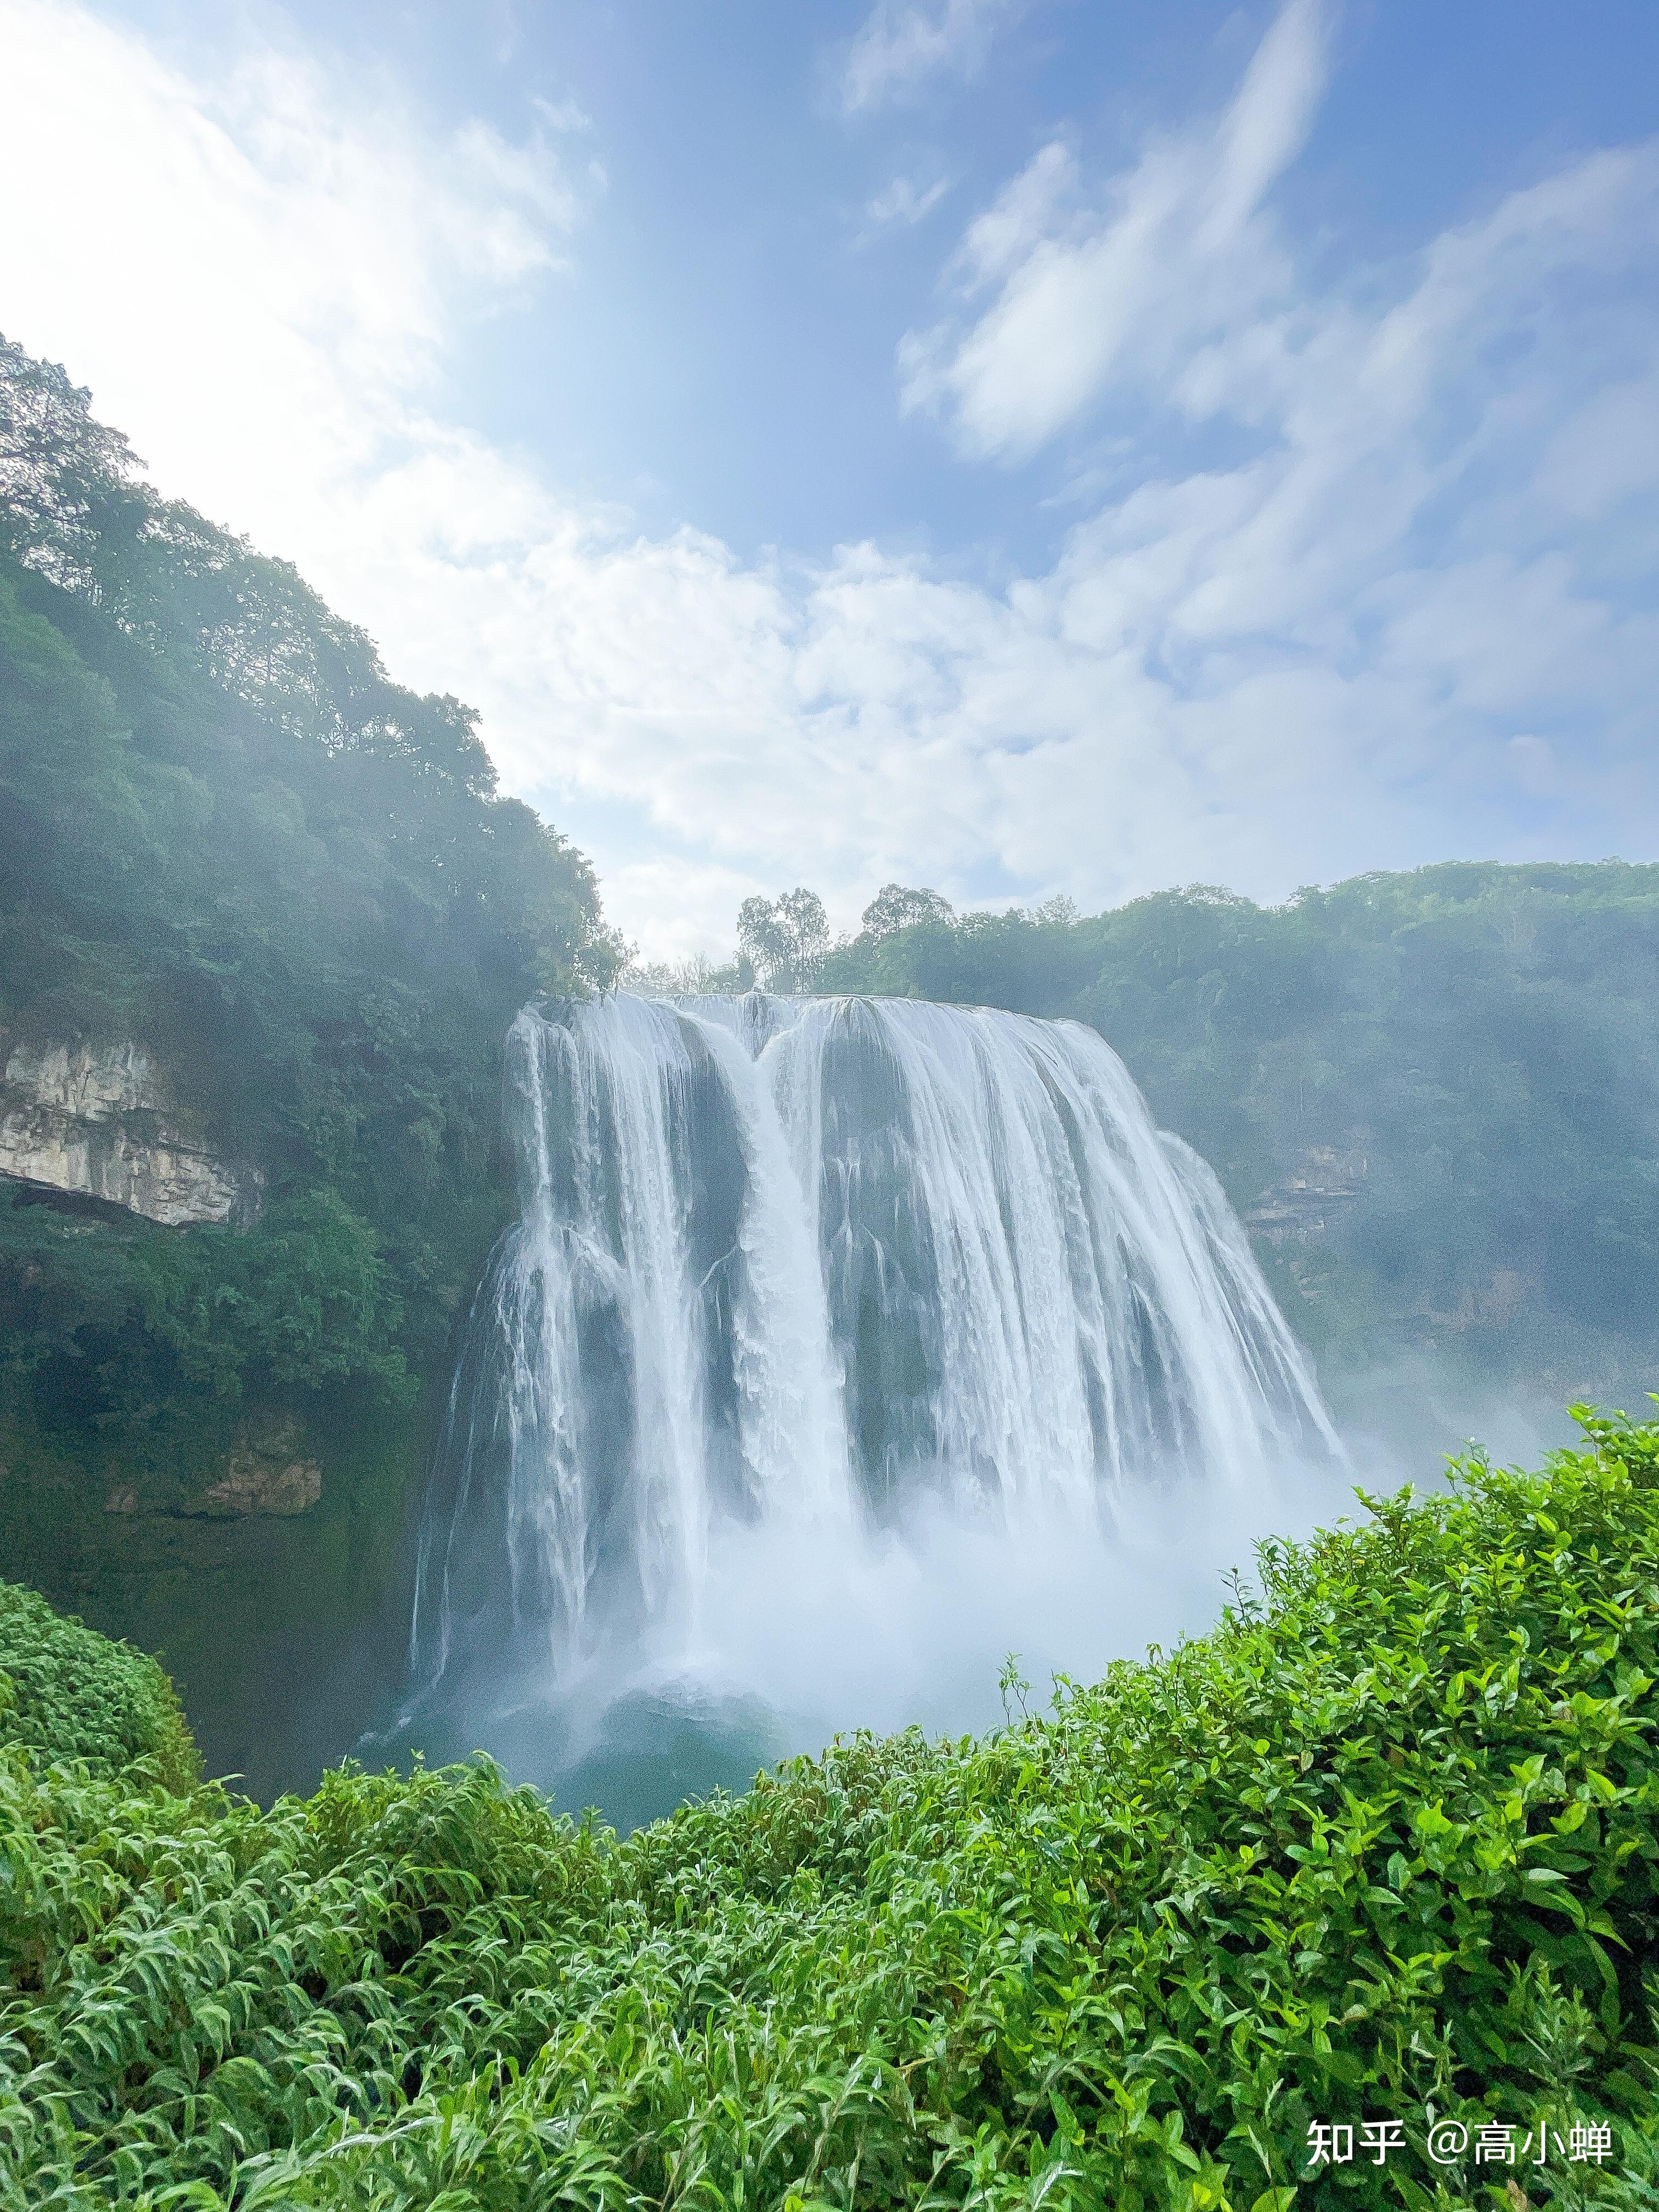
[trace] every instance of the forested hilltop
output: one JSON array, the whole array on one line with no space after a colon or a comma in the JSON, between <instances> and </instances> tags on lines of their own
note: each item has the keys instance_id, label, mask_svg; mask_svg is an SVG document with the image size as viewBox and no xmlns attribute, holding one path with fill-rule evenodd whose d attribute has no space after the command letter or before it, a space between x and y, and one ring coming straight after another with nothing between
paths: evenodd
<instances>
[{"instance_id":1,"label":"forested hilltop","mask_svg":"<svg viewBox=\"0 0 1659 2212\"><path fill-rule=\"evenodd\" d=\"M522 804L500 796L471 708L395 685L368 638L332 614L293 571L146 486L128 449L60 371L0 343L0 1066L9 1135L23 1148L62 1102L103 1083L124 1151L246 1192L241 1219L170 1225L24 1181L0 1186L0 1572L20 1573L174 1650L216 1602L246 1617L217 1623L220 1644L280 1632L282 1605L383 1553L422 1451L420 1397L447 1379L451 1328L511 1203L500 1137L501 1037L529 996L603 987L617 964L586 862ZM235 1535L257 1569L230 1578L222 1521L249 1504L307 1504L319 1482L323 1502L303 1534L261 1521ZM179 1652L193 1692L204 1692L210 1649Z\"/></svg>"},{"instance_id":2,"label":"forested hilltop","mask_svg":"<svg viewBox=\"0 0 1659 2212\"><path fill-rule=\"evenodd\" d=\"M1087 918L1060 900L1042 909L956 915L938 894L890 884L866 910L857 937L832 943L821 903L806 890L746 903L739 920L739 957L714 981L890 993L1079 1019L1097 1028L1124 1058L1158 1118L1210 1159L1245 1220L1293 1324L1319 1354L1326 1383L1397 1363L1449 1368L1557 1403L1591 1392L1629 1397L1659 1382L1659 867L1613 861L1579 866L1455 863L1304 890L1276 908L1206 885L1165 892Z\"/></svg>"}]
</instances>

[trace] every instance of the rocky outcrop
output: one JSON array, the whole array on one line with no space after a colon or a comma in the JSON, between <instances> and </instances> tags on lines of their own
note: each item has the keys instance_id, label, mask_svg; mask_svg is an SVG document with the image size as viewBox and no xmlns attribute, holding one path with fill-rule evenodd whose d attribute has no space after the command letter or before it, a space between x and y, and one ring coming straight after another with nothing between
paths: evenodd
<instances>
[{"instance_id":1,"label":"rocky outcrop","mask_svg":"<svg viewBox=\"0 0 1659 2212\"><path fill-rule=\"evenodd\" d=\"M303 1433L297 1419L280 1418L262 1427L245 1431L230 1454L223 1476L182 1510L187 1517L231 1518L253 1515L294 1516L318 1503L323 1486L319 1462L305 1455Z\"/></svg>"},{"instance_id":2,"label":"rocky outcrop","mask_svg":"<svg viewBox=\"0 0 1659 2212\"><path fill-rule=\"evenodd\" d=\"M217 1479L195 1494L145 1500L135 1481L118 1478L106 1491L103 1510L106 1515L128 1517L153 1515L191 1520L230 1520L258 1516L290 1517L306 1512L321 1498L323 1479L319 1462L307 1455L303 1426L295 1417L278 1415L250 1424L240 1432Z\"/></svg>"},{"instance_id":3,"label":"rocky outcrop","mask_svg":"<svg viewBox=\"0 0 1659 2212\"><path fill-rule=\"evenodd\" d=\"M1357 1146L1344 1151L1333 1147L1310 1147L1299 1156L1291 1172L1261 1194L1254 1206L1244 1211L1243 1218L1251 1231L1272 1245L1322 1243L1358 1195L1369 1167L1364 1150Z\"/></svg>"},{"instance_id":4,"label":"rocky outcrop","mask_svg":"<svg viewBox=\"0 0 1659 2212\"><path fill-rule=\"evenodd\" d=\"M262 1181L257 1170L230 1163L208 1147L197 1119L178 1101L164 1075L142 1045L126 1042L103 1045L14 1045L4 1054L0 1087L0 1175L40 1191L104 1201L166 1225L232 1222L246 1226L258 1213Z\"/></svg>"}]
</instances>

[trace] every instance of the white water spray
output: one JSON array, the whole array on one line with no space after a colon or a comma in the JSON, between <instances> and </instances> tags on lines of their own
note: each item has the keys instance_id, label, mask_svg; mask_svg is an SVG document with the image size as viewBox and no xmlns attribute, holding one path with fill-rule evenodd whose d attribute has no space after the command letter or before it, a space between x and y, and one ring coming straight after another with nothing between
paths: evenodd
<instances>
[{"instance_id":1,"label":"white water spray","mask_svg":"<svg viewBox=\"0 0 1659 2212\"><path fill-rule=\"evenodd\" d=\"M790 1610L778 1573L799 1577L802 1616L857 1583L860 1559L887 1557L904 1526L1071 1533L1083 1546L1153 1516L1155 1493L1196 1480L1237 1500L1272 1468L1340 1455L1314 1384L1212 1171L1178 1139L1158 1134L1121 1061L1092 1030L988 1011L860 999L781 1000L750 996L668 1002L619 995L553 1014L526 1009L509 1034L508 1074L522 1205L475 1309L423 1529L411 1653L417 1677L535 1669L562 1676L606 1644L689 1660L744 1641L744 1560L769 1563L755 1617Z\"/></svg>"}]
</instances>

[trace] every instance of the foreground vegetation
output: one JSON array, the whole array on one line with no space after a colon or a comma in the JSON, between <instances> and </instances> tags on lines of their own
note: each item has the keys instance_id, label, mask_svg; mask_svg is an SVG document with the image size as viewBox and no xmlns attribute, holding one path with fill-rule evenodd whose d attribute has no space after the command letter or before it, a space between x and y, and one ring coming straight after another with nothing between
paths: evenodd
<instances>
[{"instance_id":1,"label":"foreground vegetation","mask_svg":"<svg viewBox=\"0 0 1659 2212\"><path fill-rule=\"evenodd\" d=\"M1659 1430L1584 1417L1584 1444L1530 1476L1466 1462L1451 1496L1376 1502L1370 1522L1261 1553L1260 1597L1241 1593L1213 1635L1112 1673L979 1743L857 1739L622 1840L552 1813L485 1765L398 1778L343 1771L266 1813L181 1773L176 1717L159 1671L109 1645L57 1666L38 1602L13 1593L0 1611L0 2204L379 2208L1071 2206L1285 2212L1291 2203L1659 2205L1659 2052L1651 1966L1659 1921L1655 1679L1659 1674ZM1310 2169L1310 2129L1393 2124L1401 2147ZM1431 2121L1469 2130L1467 2154L1437 2165L1423 2147ZM1513 2160L1474 2160L1481 2130L1508 2128ZM91 1727L106 1685L120 1725Z\"/></svg>"}]
</instances>

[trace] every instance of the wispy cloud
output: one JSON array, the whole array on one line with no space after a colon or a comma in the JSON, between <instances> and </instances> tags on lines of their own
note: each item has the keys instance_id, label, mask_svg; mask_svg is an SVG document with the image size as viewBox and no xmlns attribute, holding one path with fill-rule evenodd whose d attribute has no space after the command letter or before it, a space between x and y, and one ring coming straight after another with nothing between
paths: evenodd
<instances>
[{"instance_id":1,"label":"wispy cloud","mask_svg":"<svg viewBox=\"0 0 1659 2212\"><path fill-rule=\"evenodd\" d=\"M901 357L907 404L938 407L969 452L1022 459L1082 417L1109 386L1201 401L1214 347L1256 328L1265 310L1290 295L1294 273L1263 203L1273 184L1301 149L1325 83L1326 39L1322 0L1290 0L1258 50L1231 106L1204 126L1153 140L1132 170L1093 191L1064 143L1048 143L968 231L952 271L968 303L994 294L988 304L904 344Z\"/></svg>"},{"instance_id":2,"label":"wispy cloud","mask_svg":"<svg viewBox=\"0 0 1659 2212\"><path fill-rule=\"evenodd\" d=\"M843 109L850 114L915 98L929 79L942 75L969 77L981 68L993 40L1025 12L1030 0L880 0L853 40L842 71L841 90Z\"/></svg>"},{"instance_id":3,"label":"wispy cloud","mask_svg":"<svg viewBox=\"0 0 1659 2212\"><path fill-rule=\"evenodd\" d=\"M599 184L590 170L568 166L549 123L514 143L477 118L452 132L433 133L379 91L362 91L296 47L250 40L212 81L198 82L167 67L142 40L58 0L0 0L0 175L38 218L9 224L0 254L0 328L96 380L104 410L130 425L158 477L285 552L311 545L325 490L427 434L419 416L453 343L468 322L501 312L567 266L572 238Z\"/></svg>"},{"instance_id":4,"label":"wispy cloud","mask_svg":"<svg viewBox=\"0 0 1659 2212\"><path fill-rule=\"evenodd\" d=\"M868 203L865 212L869 228L873 231L894 227L912 228L922 222L944 200L951 187L949 178L939 178L923 187L908 175L900 175Z\"/></svg>"},{"instance_id":5,"label":"wispy cloud","mask_svg":"<svg viewBox=\"0 0 1659 2212\"><path fill-rule=\"evenodd\" d=\"M1321 281L1272 216L1270 185L1302 140L1324 68L1318 15L1303 4L1282 15L1226 114L1163 139L1122 176L1102 179L1060 138L966 232L951 271L964 317L930 354L941 416L972 454L1000 457L1133 418L1137 468L1101 483L1052 567L994 592L868 543L811 562L746 564L707 532L644 537L628 516L561 498L527 461L461 428L442 375L453 332L560 278L592 186L561 143L434 131L386 97L258 46L212 84L189 82L130 33L57 0L0 0L0 191L31 216L0 233L0 329L67 364L147 457L159 482L298 562L412 682L475 698L505 776L593 852L615 918L663 955L728 942L739 896L806 880L849 918L882 880L933 883L958 898L991 879L1088 904L1194 877L1277 896L1297 882L1460 852L1651 850L1659 826L1651 765L1653 491L1659 481L1659 147L1604 149L1540 177L1396 265ZM1051 374L1036 336L1044 270L1066 374ZM1221 417L1225 459L1182 463L1186 434Z\"/></svg>"}]
</instances>

